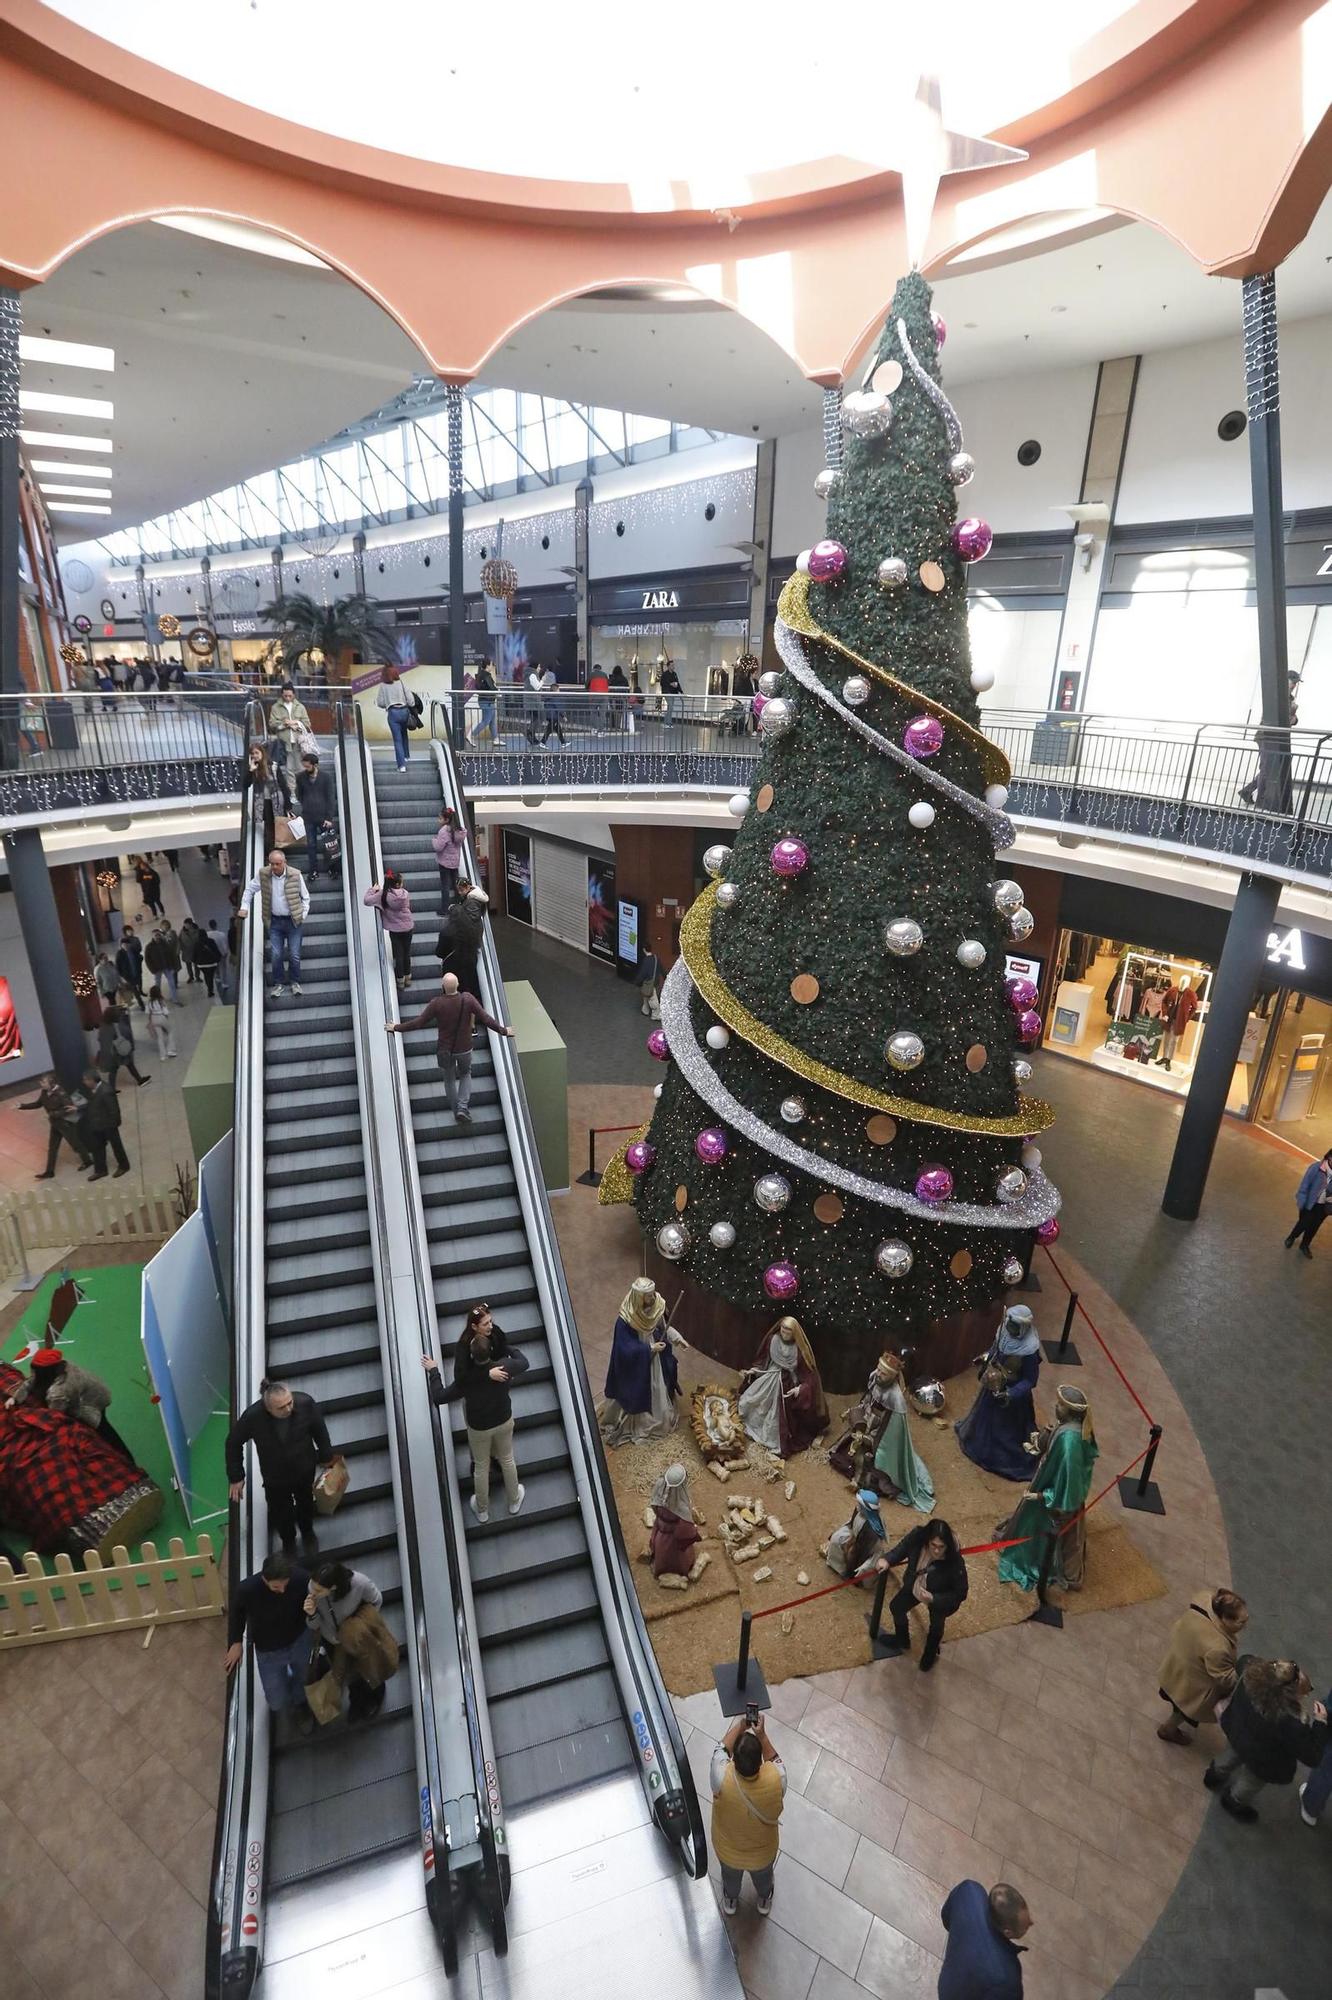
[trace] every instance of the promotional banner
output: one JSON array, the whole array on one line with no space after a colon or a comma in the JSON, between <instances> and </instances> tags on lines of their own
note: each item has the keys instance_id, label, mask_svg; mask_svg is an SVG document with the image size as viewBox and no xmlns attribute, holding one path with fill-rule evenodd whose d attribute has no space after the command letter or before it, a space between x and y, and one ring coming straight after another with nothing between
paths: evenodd
<instances>
[{"instance_id":1,"label":"promotional banner","mask_svg":"<svg viewBox=\"0 0 1332 2000\"><path fill-rule=\"evenodd\" d=\"M506 910L509 917L530 926L534 923L532 880L531 842L526 834L506 829L504 834Z\"/></svg>"},{"instance_id":2,"label":"promotional banner","mask_svg":"<svg viewBox=\"0 0 1332 2000\"><path fill-rule=\"evenodd\" d=\"M616 957L616 873L614 864L587 857L587 903L588 949L593 957L604 963L614 965Z\"/></svg>"},{"instance_id":3,"label":"promotional banner","mask_svg":"<svg viewBox=\"0 0 1332 2000\"><path fill-rule=\"evenodd\" d=\"M641 911L637 901L619 898L617 908L617 967L622 977L632 978L638 966Z\"/></svg>"}]
</instances>

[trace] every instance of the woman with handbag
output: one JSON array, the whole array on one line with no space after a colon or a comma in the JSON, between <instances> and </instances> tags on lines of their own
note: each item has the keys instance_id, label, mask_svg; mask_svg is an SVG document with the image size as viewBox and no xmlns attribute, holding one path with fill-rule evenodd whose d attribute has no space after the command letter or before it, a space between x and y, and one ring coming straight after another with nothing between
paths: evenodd
<instances>
[{"instance_id":1,"label":"woman with handbag","mask_svg":"<svg viewBox=\"0 0 1332 2000\"><path fill-rule=\"evenodd\" d=\"M274 761L280 768L293 767L301 745L299 739L312 737L310 717L303 703L297 700L294 683L287 681L282 684L280 698L271 705L268 722L269 737L273 747Z\"/></svg>"},{"instance_id":2,"label":"woman with handbag","mask_svg":"<svg viewBox=\"0 0 1332 2000\"><path fill-rule=\"evenodd\" d=\"M139 1087L152 1080L140 1074L134 1060L134 1042L129 1012L122 1007L114 1004L106 1008L98 1032L98 1046L97 1057L99 1067L105 1071L114 1089L120 1067L124 1066Z\"/></svg>"},{"instance_id":3,"label":"woman with handbag","mask_svg":"<svg viewBox=\"0 0 1332 2000\"><path fill-rule=\"evenodd\" d=\"M405 770L409 757L408 731L417 725L417 712L413 698L402 682L399 669L394 664L383 668L383 677L376 694L376 705L385 711L394 749L396 763L399 771Z\"/></svg>"},{"instance_id":4,"label":"woman with handbag","mask_svg":"<svg viewBox=\"0 0 1332 2000\"><path fill-rule=\"evenodd\" d=\"M388 935L392 951L395 975L399 988L404 990L412 985L411 957L414 923L410 894L397 871L386 869L382 886L374 884L364 892L363 903L380 910L383 928Z\"/></svg>"},{"instance_id":5,"label":"woman with handbag","mask_svg":"<svg viewBox=\"0 0 1332 2000\"><path fill-rule=\"evenodd\" d=\"M305 1604L308 1626L331 1651L331 1672L339 1683L348 1686L349 1722L368 1720L382 1708L385 1682L398 1670L399 1658L398 1642L380 1614L384 1596L372 1579L342 1563L326 1562L313 1571Z\"/></svg>"},{"instance_id":6,"label":"woman with handbag","mask_svg":"<svg viewBox=\"0 0 1332 2000\"><path fill-rule=\"evenodd\" d=\"M264 854L271 853L276 843L276 816L288 816L289 800L284 774L270 765L263 746L257 743L251 745L242 779L242 792L250 794L250 810L257 819L262 817Z\"/></svg>"}]
</instances>

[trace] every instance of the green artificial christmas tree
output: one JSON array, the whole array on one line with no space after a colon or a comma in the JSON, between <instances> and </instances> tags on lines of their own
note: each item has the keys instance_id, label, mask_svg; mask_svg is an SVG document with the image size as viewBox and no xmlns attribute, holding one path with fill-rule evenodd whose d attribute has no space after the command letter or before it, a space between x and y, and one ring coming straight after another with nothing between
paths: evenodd
<instances>
[{"instance_id":1,"label":"green artificial christmas tree","mask_svg":"<svg viewBox=\"0 0 1332 2000\"><path fill-rule=\"evenodd\" d=\"M705 856L714 883L688 912L652 1050L669 1064L649 1130L618 1157L602 1186L604 1200L631 1193L646 1234L699 1285L746 1309L790 1310L802 1320L831 1387L858 1387L867 1360L885 1346L921 1348L932 1322L993 1303L1020 1274L1032 1233L1056 1234L1058 1200L1031 1141L1052 1121L1049 1107L1022 1094L1040 1027L1030 985L1006 979L1005 951L1031 933L1032 919L996 857L1011 844L1004 757L980 734L966 620L966 567L990 546L985 522L956 519L956 493L974 470L937 373L942 330L921 276L902 279L862 389L843 398L844 463L821 474L830 537L805 555L782 596L776 633L784 671L763 677L762 754L736 841Z\"/></svg>"}]
</instances>

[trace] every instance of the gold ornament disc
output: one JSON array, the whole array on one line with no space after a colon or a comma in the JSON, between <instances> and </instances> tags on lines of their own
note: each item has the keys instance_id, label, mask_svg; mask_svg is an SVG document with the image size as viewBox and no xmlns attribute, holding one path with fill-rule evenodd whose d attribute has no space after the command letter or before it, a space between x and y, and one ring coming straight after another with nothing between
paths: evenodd
<instances>
[{"instance_id":1,"label":"gold ornament disc","mask_svg":"<svg viewBox=\"0 0 1332 2000\"><path fill-rule=\"evenodd\" d=\"M755 809L762 813L768 812L774 803L775 795L774 788L771 783L765 783L760 788L754 800Z\"/></svg>"},{"instance_id":2,"label":"gold ornament disc","mask_svg":"<svg viewBox=\"0 0 1332 2000\"><path fill-rule=\"evenodd\" d=\"M929 560L921 565L918 572L920 581L925 588L933 593L941 592L945 588L947 579L942 567L936 562Z\"/></svg>"},{"instance_id":3,"label":"gold ornament disc","mask_svg":"<svg viewBox=\"0 0 1332 2000\"><path fill-rule=\"evenodd\" d=\"M866 1121L866 1134L870 1142L875 1145L886 1145L895 1138L897 1130L897 1121L889 1114L875 1114Z\"/></svg>"},{"instance_id":4,"label":"gold ornament disc","mask_svg":"<svg viewBox=\"0 0 1332 2000\"><path fill-rule=\"evenodd\" d=\"M819 997L820 989L819 981L813 974L798 974L792 981L789 988L792 999L798 1004L803 1006L811 1004Z\"/></svg>"},{"instance_id":5,"label":"gold ornament disc","mask_svg":"<svg viewBox=\"0 0 1332 2000\"><path fill-rule=\"evenodd\" d=\"M688 1205L689 1195L687 1187L682 1184L675 1189L674 1204L677 1211L682 1213Z\"/></svg>"},{"instance_id":6,"label":"gold ornament disc","mask_svg":"<svg viewBox=\"0 0 1332 2000\"><path fill-rule=\"evenodd\" d=\"M960 1280L965 1279L971 1271L973 1266L973 1260L970 1252L964 1248L957 1251L950 1261L949 1269L954 1278Z\"/></svg>"},{"instance_id":7,"label":"gold ornament disc","mask_svg":"<svg viewBox=\"0 0 1332 2000\"><path fill-rule=\"evenodd\" d=\"M978 1043L970 1046L966 1052L965 1061L966 1067L970 1073L977 1073L985 1067L988 1060L988 1053L984 1045Z\"/></svg>"},{"instance_id":8,"label":"gold ornament disc","mask_svg":"<svg viewBox=\"0 0 1332 2000\"><path fill-rule=\"evenodd\" d=\"M817 1220L826 1225L832 1225L840 1222L844 1214L844 1205L841 1198L834 1192L824 1192L817 1197L813 1206L813 1211Z\"/></svg>"}]
</instances>

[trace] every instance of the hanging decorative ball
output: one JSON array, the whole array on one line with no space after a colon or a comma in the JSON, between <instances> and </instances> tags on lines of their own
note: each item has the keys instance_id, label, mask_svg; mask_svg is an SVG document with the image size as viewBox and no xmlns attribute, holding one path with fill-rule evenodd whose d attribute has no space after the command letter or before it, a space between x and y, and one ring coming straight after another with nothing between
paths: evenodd
<instances>
[{"instance_id":1,"label":"hanging decorative ball","mask_svg":"<svg viewBox=\"0 0 1332 2000\"><path fill-rule=\"evenodd\" d=\"M1038 1225L1036 1232L1038 1242L1047 1245L1057 1240L1061 1232L1061 1226L1058 1218L1052 1216Z\"/></svg>"},{"instance_id":2,"label":"hanging decorative ball","mask_svg":"<svg viewBox=\"0 0 1332 2000\"><path fill-rule=\"evenodd\" d=\"M796 560L796 568L799 573L809 575L810 558L812 553L811 549L804 549L798 553Z\"/></svg>"},{"instance_id":3,"label":"hanging decorative ball","mask_svg":"<svg viewBox=\"0 0 1332 2000\"><path fill-rule=\"evenodd\" d=\"M731 881L722 881L718 886L715 893L716 906L726 911L734 908L740 899L741 893L739 885Z\"/></svg>"},{"instance_id":4,"label":"hanging decorative ball","mask_svg":"<svg viewBox=\"0 0 1332 2000\"><path fill-rule=\"evenodd\" d=\"M728 1154L729 1146L726 1134L720 1127L708 1127L701 1130L695 1137L694 1150L697 1157L704 1165L718 1164Z\"/></svg>"},{"instance_id":5,"label":"hanging decorative ball","mask_svg":"<svg viewBox=\"0 0 1332 2000\"><path fill-rule=\"evenodd\" d=\"M1035 984L1027 978L1013 977L1005 980L1005 992L1009 1005L1017 1012L1021 1013L1033 1005L1038 996L1038 990Z\"/></svg>"},{"instance_id":6,"label":"hanging decorative ball","mask_svg":"<svg viewBox=\"0 0 1332 2000\"><path fill-rule=\"evenodd\" d=\"M920 715L908 722L903 733L903 746L910 755L918 759L927 759L936 755L942 746L944 739L944 729L938 718L932 715Z\"/></svg>"},{"instance_id":7,"label":"hanging decorative ball","mask_svg":"<svg viewBox=\"0 0 1332 2000\"><path fill-rule=\"evenodd\" d=\"M849 707L858 708L869 700L872 691L870 681L864 675L852 675L845 680L842 687L842 699Z\"/></svg>"},{"instance_id":8,"label":"hanging decorative ball","mask_svg":"<svg viewBox=\"0 0 1332 2000\"><path fill-rule=\"evenodd\" d=\"M731 1249L735 1244L737 1232L733 1224L727 1220L722 1219L714 1223L709 1230L709 1240L714 1248L725 1251Z\"/></svg>"},{"instance_id":9,"label":"hanging decorative ball","mask_svg":"<svg viewBox=\"0 0 1332 2000\"><path fill-rule=\"evenodd\" d=\"M709 877L716 879L725 873L730 861L731 848L723 843L714 843L706 849L703 856L703 865Z\"/></svg>"},{"instance_id":10,"label":"hanging decorative ball","mask_svg":"<svg viewBox=\"0 0 1332 2000\"><path fill-rule=\"evenodd\" d=\"M1043 1027L1042 1015L1034 1009L1028 1009L1019 1016L1017 1025L1019 1038L1025 1045L1032 1045L1039 1042Z\"/></svg>"},{"instance_id":11,"label":"hanging decorative ball","mask_svg":"<svg viewBox=\"0 0 1332 2000\"><path fill-rule=\"evenodd\" d=\"M774 872L784 878L797 877L805 871L809 862L809 851L804 842L792 836L786 836L775 843L770 854L770 863Z\"/></svg>"},{"instance_id":12,"label":"hanging decorative ball","mask_svg":"<svg viewBox=\"0 0 1332 2000\"><path fill-rule=\"evenodd\" d=\"M842 414L844 426L852 436L863 441L874 440L887 434L892 422L892 402L888 395L875 390L857 390L845 395L842 400Z\"/></svg>"},{"instance_id":13,"label":"hanging decorative ball","mask_svg":"<svg viewBox=\"0 0 1332 2000\"><path fill-rule=\"evenodd\" d=\"M743 817L749 809L750 797L748 791L740 791L731 795L728 801L728 810L732 816L738 819Z\"/></svg>"},{"instance_id":14,"label":"hanging decorative ball","mask_svg":"<svg viewBox=\"0 0 1332 2000\"><path fill-rule=\"evenodd\" d=\"M758 691L766 700L779 694L782 685L783 677L781 670L766 670L760 675L758 683Z\"/></svg>"},{"instance_id":15,"label":"hanging decorative ball","mask_svg":"<svg viewBox=\"0 0 1332 2000\"><path fill-rule=\"evenodd\" d=\"M947 324L937 311L931 311L931 322L935 338L936 352L942 348L947 338Z\"/></svg>"},{"instance_id":16,"label":"hanging decorative ball","mask_svg":"<svg viewBox=\"0 0 1332 2000\"><path fill-rule=\"evenodd\" d=\"M909 578L908 564L900 557L888 557L880 562L877 569L877 579L881 586L890 589L897 589L906 585Z\"/></svg>"},{"instance_id":17,"label":"hanging decorative ball","mask_svg":"<svg viewBox=\"0 0 1332 2000\"><path fill-rule=\"evenodd\" d=\"M1012 1287L1021 1281L1024 1268L1022 1260L1015 1256L1011 1255L1005 1259L1002 1269L1002 1282L1007 1287Z\"/></svg>"},{"instance_id":18,"label":"hanging decorative ball","mask_svg":"<svg viewBox=\"0 0 1332 2000\"><path fill-rule=\"evenodd\" d=\"M759 714L759 732L766 738L776 738L788 732L794 723L794 710L792 704L783 697L774 697L765 701Z\"/></svg>"},{"instance_id":19,"label":"hanging decorative ball","mask_svg":"<svg viewBox=\"0 0 1332 2000\"><path fill-rule=\"evenodd\" d=\"M776 1301L786 1301L798 1294L800 1281L796 1267L785 1261L778 1261L767 1267L762 1278L765 1291L770 1298Z\"/></svg>"},{"instance_id":20,"label":"hanging decorative ball","mask_svg":"<svg viewBox=\"0 0 1332 2000\"><path fill-rule=\"evenodd\" d=\"M978 694L985 693L993 687L996 677L993 669L984 666L973 668L970 677L970 684L973 691Z\"/></svg>"},{"instance_id":21,"label":"hanging decorative ball","mask_svg":"<svg viewBox=\"0 0 1332 2000\"><path fill-rule=\"evenodd\" d=\"M987 788L984 795L985 803L991 808L998 811L1002 811L1007 803L1009 795L1008 787L1002 784L994 784Z\"/></svg>"},{"instance_id":22,"label":"hanging decorative ball","mask_svg":"<svg viewBox=\"0 0 1332 2000\"><path fill-rule=\"evenodd\" d=\"M660 1099L664 1087L660 1083L653 1087L653 1095L654 1099Z\"/></svg>"},{"instance_id":23,"label":"hanging decorative ball","mask_svg":"<svg viewBox=\"0 0 1332 2000\"><path fill-rule=\"evenodd\" d=\"M993 541L993 530L987 522L978 517L965 517L955 523L951 533L951 543L954 551L963 562L970 563L984 558L989 551Z\"/></svg>"},{"instance_id":24,"label":"hanging decorative ball","mask_svg":"<svg viewBox=\"0 0 1332 2000\"><path fill-rule=\"evenodd\" d=\"M915 1181L915 1195L918 1200L928 1203L939 1203L950 1199L953 1193L954 1181L951 1171L945 1166L936 1163L925 1166Z\"/></svg>"},{"instance_id":25,"label":"hanging decorative ball","mask_svg":"<svg viewBox=\"0 0 1332 2000\"><path fill-rule=\"evenodd\" d=\"M933 823L936 815L934 806L927 801L918 801L909 808L908 817L910 825L919 830L928 829Z\"/></svg>"},{"instance_id":26,"label":"hanging decorative ball","mask_svg":"<svg viewBox=\"0 0 1332 2000\"><path fill-rule=\"evenodd\" d=\"M1028 1185L1027 1175L1019 1167L1010 1167L999 1175L996 1185L996 1197L1001 1204L1010 1204L1019 1200L1026 1194Z\"/></svg>"},{"instance_id":27,"label":"hanging decorative ball","mask_svg":"<svg viewBox=\"0 0 1332 2000\"><path fill-rule=\"evenodd\" d=\"M687 1255L691 1244L690 1232L685 1224L673 1220L663 1224L656 1233L656 1244L661 1255L670 1261L679 1261Z\"/></svg>"},{"instance_id":28,"label":"hanging decorative ball","mask_svg":"<svg viewBox=\"0 0 1332 2000\"><path fill-rule=\"evenodd\" d=\"M976 470L974 458L967 452L963 450L952 455L948 464L948 476L952 485L959 489L966 486L973 478Z\"/></svg>"},{"instance_id":29,"label":"hanging decorative ball","mask_svg":"<svg viewBox=\"0 0 1332 2000\"><path fill-rule=\"evenodd\" d=\"M884 939L886 949L895 957L910 957L919 952L924 942L924 931L916 920L906 917L890 920L885 926Z\"/></svg>"},{"instance_id":30,"label":"hanging decorative ball","mask_svg":"<svg viewBox=\"0 0 1332 2000\"><path fill-rule=\"evenodd\" d=\"M1031 936L1035 927L1035 920L1030 910L1023 906L1009 915L1009 933L1012 941L1023 942Z\"/></svg>"},{"instance_id":31,"label":"hanging decorative ball","mask_svg":"<svg viewBox=\"0 0 1332 2000\"><path fill-rule=\"evenodd\" d=\"M705 1038L708 1047L716 1051L724 1050L728 1046L730 1038L729 1030L723 1025L718 1022L707 1029Z\"/></svg>"},{"instance_id":32,"label":"hanging decorative ball","mask_svg":"<svg viewBox=\"0 0 1332 2000\"><path fill-rule=\"evenodd\" d=\"M767 1213L773 1214L782 1212L788 1205L791 1195L790 1184L784 1176L776 1173L768 1173L759 1177L754 1184L753 1194L756 1204Z\"/></svg>"},{"instance_id":33,"label":"hanging decorative ball","mask_svg":"<svg viewBox=\"0 0 1332 2000\"><path fill-rule=\"evenodd\" d=\"M999 879L990 884L991 899L996 909L1006 915L1010 915L1023 904L1023 892L1019 884L1009 879Z\"/></svg>"},{"instance_id":34,"label":"hanging decorative ball","mask_svg":"<svg viewBox=\"0 0 1332 2000\"><path fill-rule=\"evenodd\" d=\"M956 955L959 962L969 969L978 969L984 964L986 957L986 948L979 939L965 939L957 947Z\"/></svg>"},{"instance_id":35,"label":"hanging decorative ball","mask_svg":"<svg viewBox=\"0 0 1332 2000\"><path fill-rule=\"evenodd\" d=\"M782 1100L779 1107L780 1116L784 1122L794 1125L802 1122L806 1115L805 1099L797 1095L789 1095Z\"/></svg>"},{"instance_id":36,"label":"hanging decorative ball","mask_svg":"<svg viewBox=\"0 0 1332 2000\"><path fill-rule=\"evenodd\" d=\"M1022 1057L1014 1057L1011 1064L1013 1079L1019 1085L1025 1085L1031 1081L1033 1074L1033 1067L1030 1061Z\"/></svg>"},{"instance_id":37,"label":"hanging decorative ball","mask_svg":"<svg viewBox=\"0 0 1332 2000\"><path fill-rule=\"evenodd\" d=\"M907 1072L915 1069L924 1059L925 1049L921 1037L913 1031L899 1030L889 1037L885 1049L885 1056L891 1067L900 1072Z\"/></svg>"},{"instance_id":38,"label":"hanging decorative ball","mask_svg":"<svg viewBox=\"0 0 1332 2000\"><path fill-rule=\"evenodd\" d=\"M656 1147L646 1140L636 1140L626 1148L625 1163L631 1173L637 1175L646 1171L652 1167L656 1158Z\"/></svg>"},{"instance_id":39,"label":"hanging decorative ball","mask_svg":"<svg viewBox=\"0 0 1332 2000\"><path fill-rule=\"evenodd\" d=\"M1032 1143L1024 1146L1021 1156L1021 1163L1029 1172L1033 1172L1040 1168L1043 1156L1039 1148Z\"/></svg>"},{"instance_id":40,"label":"hanging decorative ball","mask_svg":"<svg viewBox=\"0 0 1332 2000\"><path fill-rule=\"evenodd\" d=\"M814 545L808 560L808 573L813 581L822 582L834 581L845 573L848 562L847 551L843 544L833 539L824 539Z\"/></svg>"},{"instance_id":41,"label":"hanging decorative ball","mask_svg":"<svg viewBox=\"0 0 1332 2000\"><path fill-rule=\"evenodd\" d=\"M817 498L827 502L839 480L839 472L833 468L824 468L817 474L814 484L814 488Z\"/></svg>"},{"instance_id":42,"label":"hanging decorative ball","mask_svg":"<svg viewBox=\"0 0 1332 2000\"><path fill-rule=\"evenodd\" d=\"M647 1048L650 1055L656 1060L664 1062L670 1059L670 1053L669 1044L664 1031L660 1028L655 1028L650 1033L647 1039Z\"/></svg>"},{"instance_id":43,"label":"hanging decorative ball","mask_svg":"<svg viewBox=\"0 0 1332 2000\"><path fill-rule=\"evenodd\" d=\"M876 1272L886 1279L898 1279L907 1276L912 1268L914 1260L913 1252L908 1244L899 1239L887 1239L879 1244L875 1252L874 1259Z\"/></svg>"}]
</instances>

